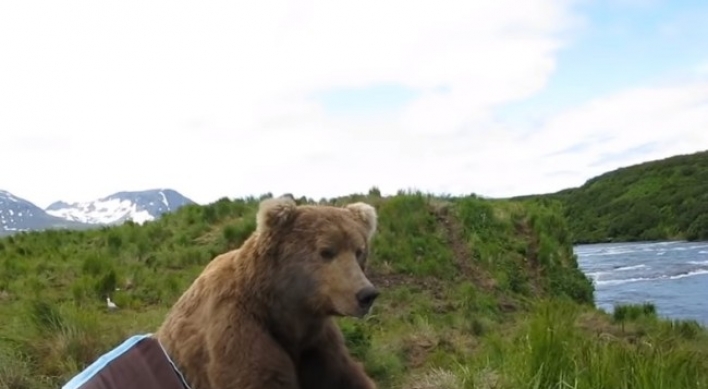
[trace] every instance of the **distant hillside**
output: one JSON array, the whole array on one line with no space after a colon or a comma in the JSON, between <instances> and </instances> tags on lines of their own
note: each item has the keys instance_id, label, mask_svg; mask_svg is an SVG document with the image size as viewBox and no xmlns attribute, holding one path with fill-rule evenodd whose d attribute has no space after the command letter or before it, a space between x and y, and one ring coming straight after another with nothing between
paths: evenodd
<instances>
[{"instance_id":1,"label":"distant hillside","mask_svg":"<svg viewBox=\"0 0 708 389\"><path fill-rule=\"evenodd\" d=\"M519 389L573 387L579 389L608 388L707 388L708 382L708 349L704 331L693 322L674 323L657 320L650 306L620 310L614 318L593 308L593 285L577 266L566 223L556 206L475 198L443 198L417 193L403 193L382 199L374 189L369 195L357 195L326 201L338 205L363 200L377 207L380 222L366 271L382 292L370 315L363 320L338 318L350 349L382 389L457 389L472 388ZM29 232L0 240L0 388L56 388L101 354L135 333L153 332L177 298L215 255L239 246L254 229L257 198L233 200L223 199L207 206L187 205L144 226L131 222L94 230ZM114 312L106 311L105 296L109 294L120 308Z\"/></svg>"},{"instance_id":2,"label":"distant hillside","mask_svg":"<svg viewBox=\"0 0 708 389\"><path fill-rule=\"evenodd\" d=\"M565 205L565 213L576 244L613 241L666 240L675 239L708 240L708 151L685 155L681 155L618 169L593 178L580 187L561 191L554 194L516 197L515 200L542 199L560 200Z\"/></svg>"}]
</instances>

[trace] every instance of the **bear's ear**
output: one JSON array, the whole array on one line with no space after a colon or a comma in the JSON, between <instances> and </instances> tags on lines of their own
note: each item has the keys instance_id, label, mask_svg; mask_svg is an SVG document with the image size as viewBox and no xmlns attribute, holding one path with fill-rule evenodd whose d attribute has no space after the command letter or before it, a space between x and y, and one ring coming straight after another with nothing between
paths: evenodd
<instances>
[{"instance_id":1,"label":"bear's ear","mask_svg":"<svg viewBox=\"0 0 708 389\"><path fill-rule=\"evenodd\" d=\"M377 225L377 214L376 209L372 206L368 204L362 202L358 202L347 205L346 208L353 213L358 219L364 223L367 228L367 239L371 239L376 231Z\"/></svg>"},{"instance_id":2,"label":"bear's ear","mask_svg":"<svg viewBox=\"0 0 708 389\"><path fill-rule=\"evenodd\" d=\"M256 218L257 225L256 227L257 231L263 231L269 229L273 229L283 225L291 221L295 213L297 206L295 202L291 197L285 196L267 199L260 202L258 212Z\"/></svg>"}]
</instances>

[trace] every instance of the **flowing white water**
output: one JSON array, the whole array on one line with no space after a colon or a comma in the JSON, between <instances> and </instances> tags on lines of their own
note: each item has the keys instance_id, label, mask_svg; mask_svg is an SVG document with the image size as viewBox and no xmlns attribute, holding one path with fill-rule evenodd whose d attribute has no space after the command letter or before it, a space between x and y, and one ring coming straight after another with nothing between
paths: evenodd
<instances>
[{"instance_id":1,"label":"flowing white water","mask_svg":"<svg viewBox=\"0 0 708 389\"><path fill-rule=\"evenodd\" d=\"M708 242L653 242L651 243L624 243L581 245L575 247L580 267L593 281L595 285L596 305L611 312L614 304L651 302L655 304L660 315L676 319L694 319L708 326Z\"/></svg>"}]
</instances>

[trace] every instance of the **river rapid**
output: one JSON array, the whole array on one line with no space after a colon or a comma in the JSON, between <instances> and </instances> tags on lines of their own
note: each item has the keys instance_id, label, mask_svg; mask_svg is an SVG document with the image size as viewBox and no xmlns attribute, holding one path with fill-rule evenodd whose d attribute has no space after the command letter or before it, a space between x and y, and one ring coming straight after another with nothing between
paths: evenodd
<instances>
[{"instance_id":1,"label":"river rapid","mask_svg":"<svg viewBox=\"0 0 708 389\"><path fill-rule=\"evenodd\" d=\"M575 249L580 267L594 281L596 306L612 313L614 304L653 302L660 316L676 319L693 319L708 327L708 242L653 242L651 243L624 243L577 245Z\"/></svg>"}]
</instances>

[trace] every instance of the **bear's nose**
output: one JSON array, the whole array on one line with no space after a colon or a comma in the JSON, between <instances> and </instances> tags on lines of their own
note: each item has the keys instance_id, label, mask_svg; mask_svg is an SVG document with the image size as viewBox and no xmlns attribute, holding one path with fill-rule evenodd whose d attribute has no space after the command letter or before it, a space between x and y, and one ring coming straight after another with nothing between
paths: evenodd
<instances>
[{"instance_id":1,"label":"bear's nose","mask_svg":"<svg viewBox=\"0 0 708 389\"><path fill-rule=\"evenodd\" d=\"M356 298L361 306L367 308L371 306L376 298L379 296L380 292L375 288L370 286L362 289L356 294Z\"/></svg>"}]
</instances>

